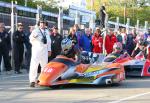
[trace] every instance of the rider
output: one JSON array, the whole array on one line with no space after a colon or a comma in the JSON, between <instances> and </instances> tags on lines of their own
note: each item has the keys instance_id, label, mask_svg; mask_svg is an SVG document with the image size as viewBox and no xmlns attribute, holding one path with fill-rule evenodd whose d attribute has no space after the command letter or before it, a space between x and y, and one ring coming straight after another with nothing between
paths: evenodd
<instances>
[{"instance_id":1,"label":"rider","mask_svg":"<svg viewBox=\"0 0 150 103\"><path fill-rule=\"evenodd\" d=\"M76 58L76 54L80 53L79 52L79 49L76 47L72 41L73 40L71 40L67 38L66 38L62 40L61 45L62 51L61 52L61 56L63 56L73 59L71 60L75 60L79 58Z\"/></svg>"},{"instance_id":2,"label":"rider","mask_svg":"<svg viewBox=\"0 0 150 103\"><path fill-rule=\"evenodd\" d=\"M121 54L125 54L128 53L123 51L122 43L118 42L116 42L113 46L113 52L107 56L104 60L106 62L111 62L117 59L118 58L119 60L118 56L119 57L122 55L123 57L127 55L123 55ZM121 58L122 58L122 57L121 56Z\"/></svg>"},{"instance_id":3,"label":"rider","mask_svg":"<svg viewBox=\"0 0 150 103\"><path fill-rule=\"evenodd\" d=\"M122 53L123 55L123 48L122 43L118 42L116 42L113 46L113 52L109 55L113 55L117 57L119 57Z\"/></svg>"}]
</instances>

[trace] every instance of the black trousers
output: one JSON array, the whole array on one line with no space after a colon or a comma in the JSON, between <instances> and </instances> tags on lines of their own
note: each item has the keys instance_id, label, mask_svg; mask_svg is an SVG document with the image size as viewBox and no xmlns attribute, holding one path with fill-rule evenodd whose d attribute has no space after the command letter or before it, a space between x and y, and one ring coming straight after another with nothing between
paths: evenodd
<instances>
[{"instance_id":1,"label":"black trousers","mask_svg":"<svg viewBox=\"0 0 150 103\"><path fill-rule=\"evenodd\" d=\"M25 67L27 70L28 71L29 71L31 58L31 49L28 49L26 53L25 54Z\"/></svg>"},{"instance_id":2,"label":"black trousers","mask_svg":"<svg viewBox=\"0 0 150 103\"><path fill-rule=\"evenodd\" d=\"M0 65L1 63L1 62L3 56L4 63L5 69L6 67L6 71L10 71L11 70L11 66L9 56L9 51L7 47L0 47ZM1 70L1 69L0 68L0 70Z\"/></svg>"},{"instance_id":3,"label":"black trousers","mask_svg":"<svg viewBox=\"0 0 150 103\"><path fill-rule=\"evenodd\" d=\"M105 18L100 18L100 24L101 28L105 28Z\"/></svg>"},{"instance_id":4,"label":"black trousers","mask_svg":"<svg viewBox=\"0 0 150 103\"><path fill-rule=\"evenodd\" d=\"M14 43L14 61L15 71L19 72L22 65L23 60L24 46L22 45L15 45Z\"/></svg>"}]
</instances>

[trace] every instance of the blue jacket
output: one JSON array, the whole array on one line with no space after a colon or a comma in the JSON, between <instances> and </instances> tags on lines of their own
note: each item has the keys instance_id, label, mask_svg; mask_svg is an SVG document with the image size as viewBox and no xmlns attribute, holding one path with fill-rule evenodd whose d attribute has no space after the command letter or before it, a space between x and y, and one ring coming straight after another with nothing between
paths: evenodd
<instances>
[{"instance_id":1,"label":"blue jacket","mask_svg":"<svg viewBox=\"0 0 150 103\"><path fill-rule=\"evenodd\" d=\"M83 50L83 51L87 51L91 52L92 50L92 45L91 41L92 37L90 35L89 37L85 34L84 34L81 39L82 43L81 42L81 46Z\"/></svg>"}]
</instances>

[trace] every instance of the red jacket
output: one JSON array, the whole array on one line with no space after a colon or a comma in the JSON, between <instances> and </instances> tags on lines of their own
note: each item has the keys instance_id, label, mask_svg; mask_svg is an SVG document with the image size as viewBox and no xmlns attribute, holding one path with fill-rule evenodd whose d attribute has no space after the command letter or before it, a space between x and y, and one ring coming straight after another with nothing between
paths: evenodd
<instances>
[{"instance_id":1,"label":"red jacket","mask_svg":"<svg viewBox=\"0 0 150 103\"><path fill-rule=\"evenodd\" d=\"M103 39L101 35L97 36L94 34L92 38L93 52L96 53L102 53L103 51Z\"/></svg>"},{"instance_id":2,"label":"red jacket","mask_svg":"<svg viewBox=\"0 0 150 103\"><path fill-rule=\"evenodd\" d=\"M115 44L117 42L117 38L113 33L110 37L110 35L106 35L105 42L105 47L107 54L108 54L112 53L113 49L114 42Z\"/></svg>"}]
</instances>

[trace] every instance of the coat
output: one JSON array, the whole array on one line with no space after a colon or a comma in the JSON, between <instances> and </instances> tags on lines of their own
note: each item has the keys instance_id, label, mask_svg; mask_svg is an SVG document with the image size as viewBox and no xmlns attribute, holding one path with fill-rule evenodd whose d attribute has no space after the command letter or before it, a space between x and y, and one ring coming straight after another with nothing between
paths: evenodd
<instances>
[{"instance_id":1,"label":"coat","mask_svg":"<svg viewBox=\"0 0 150 103\"><path fill-rule=\"evenodd\" d=\"M97 36L96 37L96 33L95 33L92 38L93 52L96 53L102 53L103 51L103 39L101 35Z\"/></svg>"},{"instance_id":2,"label":"coat","mask_svg":"<svg viewBox=\"0 0 150 103\"><path fill-rule=\"evenodd\" d=\"M88 35L84 34L81 39L82 43L81 46L83 51L87 51L91 52L92 48L91 40L92 40L91 36L86 36Z\"/></svg>"},{"instance_id":3,"label":"coat","mask_svg":"<svg viewBox=\"0 0 150 103\"><path fill-rule=\"evenodd\" d=\"M105 47L107 54L108 54L112 53L113 49L114 42L115 44L117 42L117 38L113 33L110 37L110 35L106 35L105 42Z\"/></svg>"}]
</instances>

